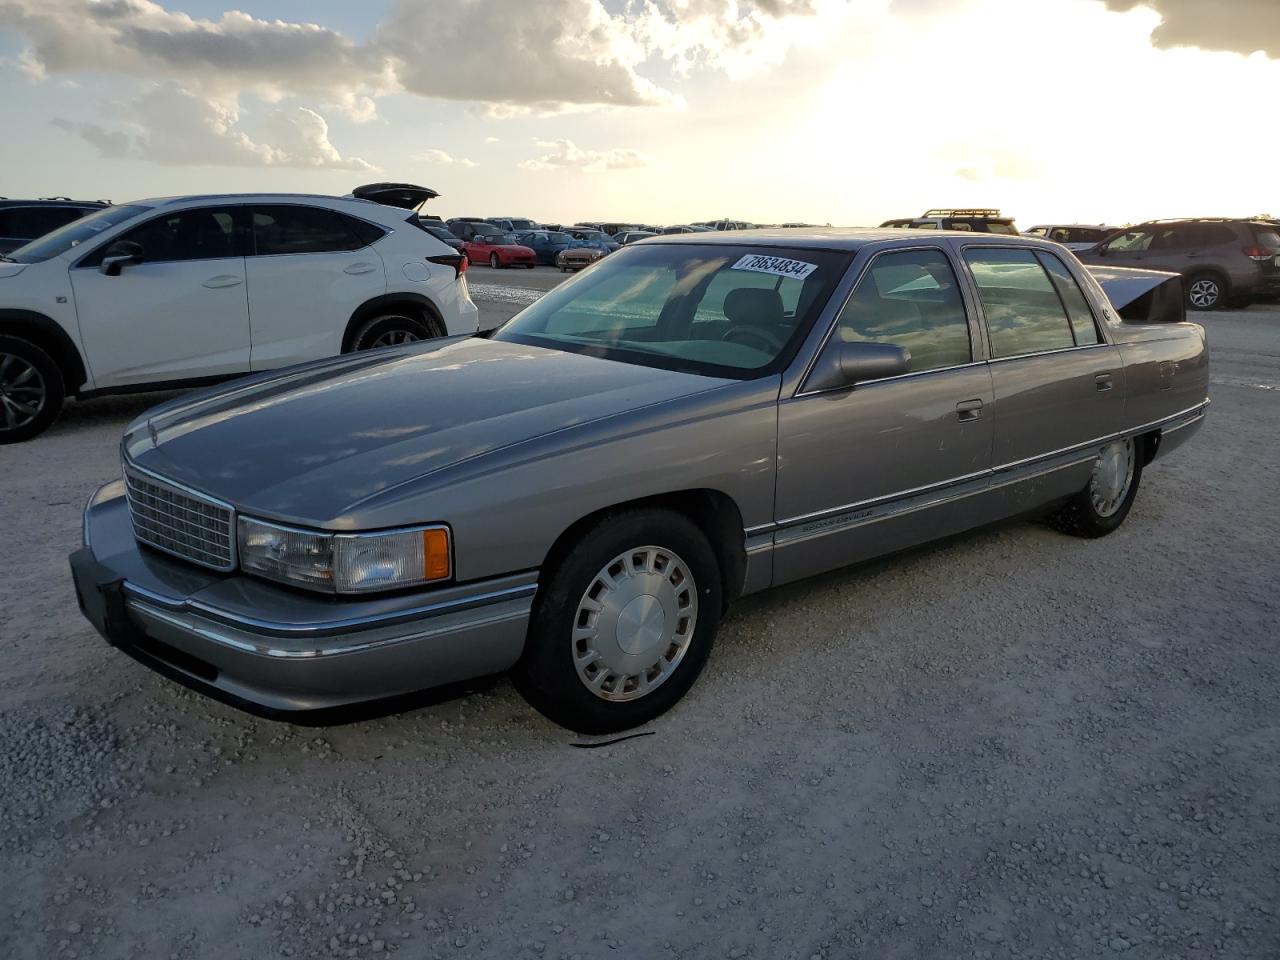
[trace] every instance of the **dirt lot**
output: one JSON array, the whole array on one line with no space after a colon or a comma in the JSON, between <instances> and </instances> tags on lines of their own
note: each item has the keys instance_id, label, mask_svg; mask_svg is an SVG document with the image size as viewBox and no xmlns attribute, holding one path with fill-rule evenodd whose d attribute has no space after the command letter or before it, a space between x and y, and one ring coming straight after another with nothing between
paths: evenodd
<instances>
[{"instance_id":1,"label":"dirt lot","mask_svg":"<svg viewBox=\"0 0 1280 960\"><path fill-rule=\"evenodd\" d=\"M465 698L358 726L314 730L257 720L186 692L109 649L78 615L64 559L78 543L81 504L95 485L118 474L116 443L123 425L157 398L74 405L45 438L0 450L5 577L0 586L0 953L5 958L467 957L1044 958L1267 958L1280 956L1280 509L1280 309L1204 316L1215 352L1211 419L1194 444L1150 471L1128 524L1110 539L1085 543L1021 522L750 599L732 611L706 674L685 702L642 737L595 750L538 717L503 683ZM510 312L490 289L552 278L549 270L491 275L471 274L484 310Z\"/></svg>"}]
</instances>

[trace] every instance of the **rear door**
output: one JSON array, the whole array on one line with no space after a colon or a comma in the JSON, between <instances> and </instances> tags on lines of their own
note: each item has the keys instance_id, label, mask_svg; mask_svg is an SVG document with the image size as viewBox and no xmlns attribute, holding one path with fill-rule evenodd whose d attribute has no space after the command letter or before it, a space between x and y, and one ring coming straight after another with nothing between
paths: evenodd
<instances>
[{"instance_id":1,"label":"rear door","mask_svg":"<svg viewBox=\"0 0 1280 960\"><path fill-rule=\"evenodd\" d=\"M800 392L780 403L776 505L775 583L792 580L965 528L967 519L949 527L965 509L963 495L985 483L991 462L993 389L954 263L942 247L927 247L881 252L869 264L852 295L842 309L824 350L837 349L844 342L870 341L898 345L912 352L910 373L825 392Z\"/></svg>"},{"instance_id":2,"label":"rear door","mask_svg":"<svg viewBox=\"0 0 1280 960\"><path fill-rule=\"evenodd\" d=\"M264 370L340 353L347 323L360 306L387 291L387 280L383 260L368 242L385 234L385 229L329 209L299 204L253 205L252 210L253 252L247 260L249 316L252 330L251 369Z\"/></svg>"},{"instance_id":3,"label":"rear door","mask_svg":"<svg viewBox=\"0 0 1280 960\"><path fill-rule=\"evenodd\" d=\"M1066 260L1053 252L1008 246L988 247L966 244L962 250L981 302L991 353L990 367L994 391L994 470L1010 480L1032 480L1031 497L1045 493L1043 478L1066 462L1079 463L1097 453L1089 445L1121 429L1125 396L1122 358L1117 348L1104 341L1099 322Z\"/></svg>"}]
</instances>

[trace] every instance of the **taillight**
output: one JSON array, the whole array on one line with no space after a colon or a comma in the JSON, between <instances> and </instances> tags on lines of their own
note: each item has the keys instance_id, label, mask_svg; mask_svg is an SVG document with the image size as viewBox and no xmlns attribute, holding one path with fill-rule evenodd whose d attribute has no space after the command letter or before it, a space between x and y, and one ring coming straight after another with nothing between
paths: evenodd
<instances>
[{"instance_id":1,"label":"taillight","mask_svg":"<svg viewBox=\"0 0 1280 960\"><path fill-rule=\"evenodd\" d=\"M1264 247L1255 245L1253 246L1245 247L1243 251L1246 256L1255 261L1260 262L1267 262L1280 255L1280 251L1273 251Z\"/></svg>"},{"instance_id":2,"label":"taillight","mask_svg":"<svg viewBox=\"0 0 1280 960\"><path fill-rule=\"evenodd\" d=\"M468 270L470 263L469 258L463 253L453 253L434 256L427 258L428 262L436 264L452 266L455 270L455 279L460 277Z\"/></svg>"}]
</instances>

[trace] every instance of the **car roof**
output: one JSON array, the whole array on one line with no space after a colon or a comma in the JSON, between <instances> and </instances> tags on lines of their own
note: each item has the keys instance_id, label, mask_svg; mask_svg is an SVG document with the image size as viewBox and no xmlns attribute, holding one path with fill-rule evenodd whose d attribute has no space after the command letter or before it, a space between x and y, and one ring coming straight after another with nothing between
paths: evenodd
<instances>
[{"instance_id":1,"label":"car roof","mask_svg":"<svg viewBox=\"0 0 1280 960\"><path fill-rule=\"evenodd\" d=\"M745 246L779 246L800 249L816 249L857 251L868 244L911 239L919 242L932 237L958 238L984 244L1044 245L1051 248L1056 246L1032 237L943 230L923 232L915 229L900 228L787 228L705 233L672 234L655 236L638 242L647 245L664 243Z\"/></svg>"}]
</instances>

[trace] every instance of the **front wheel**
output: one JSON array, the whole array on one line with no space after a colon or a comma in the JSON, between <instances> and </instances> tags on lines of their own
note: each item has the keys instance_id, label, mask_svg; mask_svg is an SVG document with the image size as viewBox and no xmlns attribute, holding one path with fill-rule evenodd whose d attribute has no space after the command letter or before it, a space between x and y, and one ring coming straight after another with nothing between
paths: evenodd
<instances>
[{"instance_id":1,"label":"front wheel","mask_svg":"<svg viewBox=\"0 0 1280 960\"><path fill-rule=\"evenodd\" d=\"M1186 282L1186 299L1188 309L1206 311L1217 309L1225 304L1227 297L1226 285L1220 277L1214 274L1203 273L1190 276Z\"/></svg>"},{"instance_id":2,"label":"front wheel","mask_svg":"<svg viewBox=\"0 0 1280 960\"><path fill-rule=\"evenodd\" d=\"M18 337L0 336L0 444L18 443L33 438L49 427L58 416L65 398L65 385L60 369L46 352L27 340Z\"/></svg>"},{"instance_id":3,"label":"front wheel","mask_svg":"<svg viewBox=\"0 0 1280 960\"><path fill-rule=\"evenodd\" d=\"M1113 532L1124 522L1136 497L1142 473L1142 466L1139 444L1132 438L1124 438L1104 445L1101 449L1088 485L1048 518L1050 525L1063 532L1086 538L1098 538Z\"/></svg>"},{"instance_id":4,"label":"front wheel","mask_svg":"<svg viewBox=\"0 0 1280 960\"><path fill-rule=\"evenodd\" d=\"M490 261L490 265L492 269L499 269L501 265L498 255L496 254L491 254Z\"/></svg>"},{"instance_id":5,"label":"front wheel","mask_svg":"<svg viewBox=\"0 0 1280 960\"><path fill-rule=\"evenodd\" d=\"M692 686L707 661L719 625L722 601L721 577L715 554L705 536L687 517L671 511L650 508L606 515L589 528L551 568L535 605L524 654L513 675L517 688L534 707L556 723L585 734L611 733L646 723L670 709Z\"/></svg>"}]
</instances>

